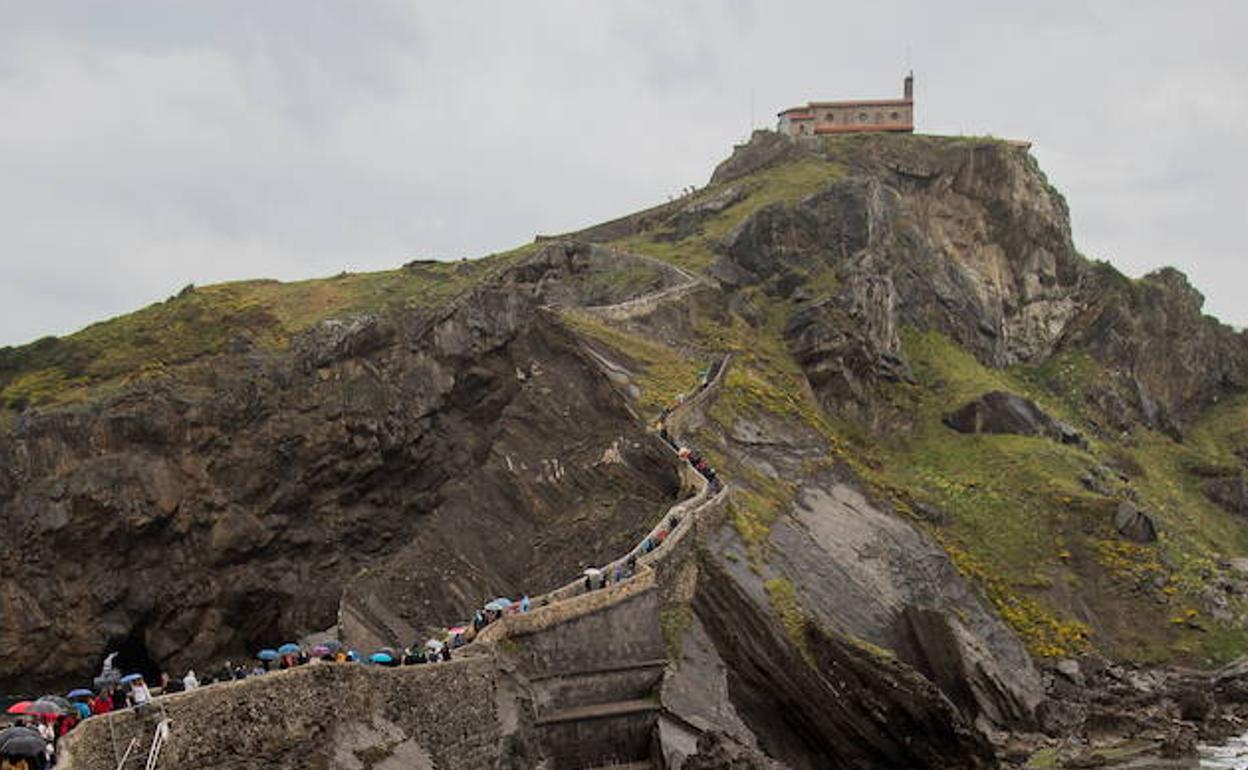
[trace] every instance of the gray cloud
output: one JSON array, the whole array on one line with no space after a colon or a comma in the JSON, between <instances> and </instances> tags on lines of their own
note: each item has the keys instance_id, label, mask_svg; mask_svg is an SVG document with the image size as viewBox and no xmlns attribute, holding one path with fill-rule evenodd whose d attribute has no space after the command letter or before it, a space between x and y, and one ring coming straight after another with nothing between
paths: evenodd
<instances>
[{"instance_id":1,"label":"gray cloud","mask_svg":"<svg viewBox=\"0 0 1248 770\"><path fill-rule=\"evenodd\" d=\"M131 0L125 3L0 2L0 324L0 345L68 331L160 299L186 284L264 276L290 279L393 266L416 256L475 256L637 209L704 178L751 124L769 125L776 110L812 98L890 95L898 91L908 49L917 72L920 129L1031 138L1049 176L1071 202L1077 245L1135 275L1166 263L1182 267L1208 296L1210 312L1246 324L1240 227L1248 211L1242 180L1248 172L1248 56L1234 38L1248 14L1233 3L1100 2L1096 3L887 2L870 5L755 1L463 3Z\"/></svg>"}]
</instances>

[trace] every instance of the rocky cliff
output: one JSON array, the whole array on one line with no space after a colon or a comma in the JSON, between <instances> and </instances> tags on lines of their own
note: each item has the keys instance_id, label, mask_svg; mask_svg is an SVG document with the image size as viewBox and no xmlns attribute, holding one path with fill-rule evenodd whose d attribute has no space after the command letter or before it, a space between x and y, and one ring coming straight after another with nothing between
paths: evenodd
<instances>
[{"instance_id":1,"label":"rocky cliff","mask_svg":"<svg viewBox=\"0 0 1248 770\"><path fill-rule=\"evenodd\" d=\"M26 411L0 443L4 472L0 485L5 527L1 680L8 688L95 671L105 651L121 649L128 665L177 669L226 656L244 657L257 645L335 626L343 592L402 590L390 605L417 630L462 616L488 595L541 591L633 541L678 490L673 463L641 438L643 427L568 332L547 318L545 281L568 290L593 261L589 251L553 247L435 314L411 311L323 321L294 338L288 349L213 357L203 372L153 377L78 407Z\"/></svg>"},{"instance_id":2,"label":"rocky cliff","mask_svg":"<svg viewBox=\"0 0 1248 770\"><path fill-rule=\"evenodd\" d=\"M1132 280L1075 250L1065 204L1023 148L989 139L865 135L798 142L762 131L719 167L706 188L675 202L505 255L449 268L416 262L395 273L297 287L196 288L155 308L61 339L1 352L0 513L8 530L0 586L0 676L11 689L89 673L106 651L120 649L131 665L177 669L334 626L374 641L396 641L460 619L492 595L540 592L628 550L681 493L676 462L651 425L711 360L732 364L672 430L699 450L731 485L725 517L699 529L696 579L665 591L658 617L669 652L658 698L692 768L714 758L759 767L987 766L1010 734L1080 735L1097 729L1058 666L1216 664L1234 657L1248 639L1248 534L1241 497L1248 457L1248 338L1201 313L1201 296L1173 269ZM198 319L212 319L228 331L194 336Z\"/></svg>"}]
</instances>

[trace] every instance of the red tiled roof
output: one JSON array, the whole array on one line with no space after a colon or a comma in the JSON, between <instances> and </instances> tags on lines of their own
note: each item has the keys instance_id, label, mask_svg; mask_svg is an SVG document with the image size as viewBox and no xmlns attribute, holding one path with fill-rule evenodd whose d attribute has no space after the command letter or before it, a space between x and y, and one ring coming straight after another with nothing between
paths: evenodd
<instances>
[{"instance_id":1,"label":"red tiled roof","mask_svg":"<svg viewBox=\"0 0 1248 770\"><path fill-rule=\"evenodd\" d=\"M813 109L827 107L873 107L896 106L911 106L913 103L913 99L901 99L867 100L829 101L810 102L805 109Z\"/></svg>"}]
</instances>

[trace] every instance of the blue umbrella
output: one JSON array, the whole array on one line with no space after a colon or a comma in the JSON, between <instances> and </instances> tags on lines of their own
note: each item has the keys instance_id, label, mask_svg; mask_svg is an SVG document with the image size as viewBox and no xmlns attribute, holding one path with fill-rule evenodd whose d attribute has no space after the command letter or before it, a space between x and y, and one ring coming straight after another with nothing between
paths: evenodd
<instances>
[{"instance_id":1,"label":"blue umbrella","mask_svg":"<svg viewBox=\"0 0 1248 770\"><path fill-rule=\"evenodd\" d=\"M493 600L493 602L499 604L505 609L513 604L512 600L504 597L498 597Z\"/></svg>"},{"instance_id":2,"label":"blue umbrella","mask_svg":"<svg viewBox=\"0 0 1248 770\"><path fill-rule=\"evenodd\" d=\"M130 684L143 678L142 674L134 673L122 677L119 681L123 684Z\"/></svg>"},{"instance_id":3,"label":"blue umbrella","mask_svg":"<svg viewBox=\"0 0 1248 770\"><path fill-rule=\"evenodd\" d=\"M287 643L280 646L277 651L280 655L297 654L300 652L300 648L297 644Z\"/></svg>"},{"instance_id":4,"label":"blue umbrella","mask_svg":"<svg viewBox=\"0 0 1248 770\"><path fill-rule=\"evenodd\" d=\"M275 661L279 656L278 650L268 649L263 649L255 656L262 661Z\"/></svg>"},{"instance_id":5,"label":"blue umbrella","mask_svg":"<svg viewBox=\"0 0 1248 770\"><path fill-rule=\"evenodd\" d=\"M380 653L375 653L369 658L373 663L382 664L387 664L393 662L393 657L389 654L378 652Z\"/></svg>"},{"instance_id":6,"label":"blue umbrella","mask_svg":"<svg viewBox=\"0 0 1248 770\"><path fill-rule=\"evenodd\" d=\"M81 688L70 691L67 695L68 698L72 699L84 697L92 697L95 695L91 690Z\"/></svg>"}]
</instances>

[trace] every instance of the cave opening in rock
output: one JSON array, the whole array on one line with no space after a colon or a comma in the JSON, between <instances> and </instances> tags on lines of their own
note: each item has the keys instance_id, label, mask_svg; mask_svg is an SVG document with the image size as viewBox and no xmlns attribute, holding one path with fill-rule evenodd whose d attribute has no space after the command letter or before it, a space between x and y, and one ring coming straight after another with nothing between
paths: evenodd
<instances>
[{"instance_id":1,"label":"cave opening in rock","mask_svg":"<svg viewBox=\"0 0 1248 770\"><path fill-rule=\"evenodd\" d=\"M97 672L102 669L103 663L109 654L116 653L113 663L115 669L123 675L133 673L141 673L150 684L159 681L160 668L152 658L144 641L145 629L140 626L132 629L129 635L110 644L106 650L105 657L101 659L97 668Z\"/></svg>"},{"instance_id":2,"label":"cave opening in rock","mask_svg":"<svg viewBox=\"0 0 1248 770\"><path fill-rule=\"evenodd\" d=\"M260 648L276 646L290 640L282 635L282 608L293 600L289 595L263 590L254 590L232 596L225 614L225 622L235 633L235 638L244 647L243 652L254 653Z\"/></svg>"}]
</instances>

